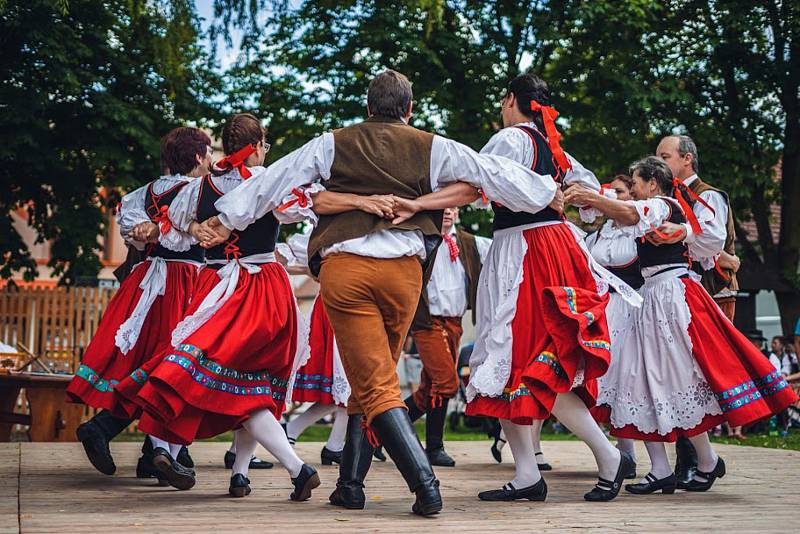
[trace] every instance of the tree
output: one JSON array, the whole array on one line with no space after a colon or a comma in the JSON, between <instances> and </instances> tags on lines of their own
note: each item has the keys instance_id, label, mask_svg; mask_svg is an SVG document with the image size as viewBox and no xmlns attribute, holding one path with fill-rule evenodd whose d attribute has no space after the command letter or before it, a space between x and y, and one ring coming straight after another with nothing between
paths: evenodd
<instances>
[{"instance_id":1,"label":"tree","mask_svg":"<svg viewBox=\"0 0 800 534\"><path fill-rule=\"evenodd\" d=\"M216 111L210 103L219 83L211 71L209 60L199 43L200 36L192 2L181 0L150 2L102 2L94 0L72 0L65 2L33 0L8 3L0 13L0 40L4 52L0 58L0 174L0 209L5 213L24 207L40 239L52 241L50 266L63 283L73 283L81 276L95 276L100 267L98 237L104 229L104 212L115 206L120 190L131 189L159 175L159 137L186 119L214 118ZM7 278L20 269L28 280L36 275L36 265L6 215L0 223L0 276Z\"/></svg>"}]
</instances>

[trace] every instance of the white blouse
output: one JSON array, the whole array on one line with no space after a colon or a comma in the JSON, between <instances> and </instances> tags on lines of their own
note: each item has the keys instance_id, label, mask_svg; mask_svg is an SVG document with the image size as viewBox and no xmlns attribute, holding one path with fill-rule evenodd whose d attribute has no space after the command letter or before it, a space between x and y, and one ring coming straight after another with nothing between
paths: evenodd
<instances>
[{"instance_id":1,"label":"white blouse","mask_svg":"<svg viewBox=\"0 0 800 534\"><path fill-rule=\"evenodd\" d=\"M432 270L430 279L427 285L427 292L430 314L434 316L453 317L461 317L466 313L468 305L467 284L467 277L466 272L459 258L451 260L447 243L443 242L439 247ZM484 237L475 236L478 252L482 264L491 245L492 240ZM453 226L449 233L455 237L456 230Z\"/></svg>"},{"instance_id":2,"label":"white blouse","mask_svg":"<svg viewBox=\"0 0 800 534\"><path fill-rule=\"evenodd\" d=\"M587 237L585 241L594 259L601 265L608 268L627 266L637 258L638 252L635 239L621 230L612 219L608 219L600 229Z\"/></svg>"}]
</instances>

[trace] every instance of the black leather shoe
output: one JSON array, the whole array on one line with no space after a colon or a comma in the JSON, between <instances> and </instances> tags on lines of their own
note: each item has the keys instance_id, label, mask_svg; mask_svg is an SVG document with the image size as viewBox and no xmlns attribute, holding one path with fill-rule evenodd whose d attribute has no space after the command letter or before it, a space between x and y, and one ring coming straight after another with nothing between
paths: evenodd
<instances>
[{"instance_id":1,"label":"black leather shoe","mask_svg":"<svg viewBox=\"0 0 800 534\"><path fill-rule=\"evenodd\" d=\"M153 458L153 448L152 443L148 436L145 436L143 444L141 449L142 455L138 460L136 470L136 478L157 478L160 474L160 473L153 464L152 460Z\"/></svg>"},{"instance_id":2,"label":"black leather shoe","mask_svg":"<svg viewBox=\"0 0 800 534\"><path fill-rule=\"evenodd\" d=\"M430 462L432 466L447 467L454 467L456 463L446 452L443 446L433 450L426 450L426 453Z\"/></svg>"},{"instance_id":3,"label":"black leather shoe","mask_svg":"<svg viewBox=\"0 0 800 534\"><path fill-rule=\"evenodd\" d=\"M189 453L187 446L181 446L181 447L176 459L180 464L188 468L194 468L195 466L192 458Z\"/></svg>"},{"instance_id":4,"label":"black leather shoe","mask_svg":"<svg viewBox=\"0 0 800 534\"><path fill-rule=\"evenodd\" d=\"M508 483L498 490L491 490L480 492L478 498L484 501L510 501L526 499L532 501L545 501L547 494L547 485L542 477L538 482L533 485L519 489L515 488L512 483Z\"/></svg>"},{"instance_id":5,"label":"black leather shoe","mask_svg":"<svg viewBox=\"0 0 800 534\"><path fill-rule=\"evenodd\" d=\"M645 478L646 482L633 484L629 484L625 485L625 490L630 493L642 495L646 494L650 494L655 492L661 490L663 494L673 494L677 487L677 479L673 473L666 477L658 480L652 473L648 473Z\"/></svg>"},{"instance_id":6,"label":"black leather shoe","mask_svg":"<svg viewBox=\"0 0 800 534\"><path fill-rule=\"evenodd\" d=\"M719 457L716 465L712 472L705 472L697 470L694 475L694 478L687 484L686 491L699 492L703 492L709 490L713 485L716 479L724 477L726 473L726 467L724 462L721 457Z\"/></svg>"},{"instance_id":7,"label":"black leather shoe","mask_svg":"<svg viewBox=\"0 0 800 534\"><path fill-rule=\"evenodd\" d=\"M379 446L374 449L373 455L375 459L382 462L386 462L387 458L383 451L383 447Z\"/></svg>"},{"instance_id":8,"label":"black leather shoe","mask_svg":"<svg viewBox=\"0 0 800 534\"><path fill-rule=\"evenodd\" d=\"M502 463L502 454L501 450L498 445L502 442L504 444L507 442L498 436L500 435L494 437L494 442L491 447L490 451L493 457L497 463Z\"/></svg>"},{"instance_id":9,"label":"black leather shoe","mask_svg":"<svg viewBox=\"0 0 800 534\"><path fill-rule=\"evenodd\" d=\"M274 467L274 463L260 459L256 456L252 456L249 465L249 469L269 469ZM236 454L230 451L226 451L224 458L224 462L226 469L232 469L236 458Z\"/></svg>"},{"instance_id":10,"label":"black leather shoe","mask_svg":"<svg viewBox=\"0 0 800 534\"><path fill-rule=\"evenodd\" d=\"M444 450L443 439L445 421L449 399L444 399L440 405L434 408L429 408L426 413L426 453L432 466L449 467L454 467L456 463Z\"/></svg>"},{"instance_id":11,"label":"black leather shoe","mask_svg":"<svg viewBox=\"0 0 800 534\"><path fill-rule=\"evenodd\" d=\"M327 465L340 464L342 459L342 451L333 451L329 450L325 445L321 451L321 461L322 465Z\"/></svg>"},{"instance_id":12,"label":"black leather shoe","mask_svg":"<svg viewBox=\"0 0 800 534\"><path fill-rule=\"evenodd\" d=\"M76 432L76 436L81 443L90 462L100 472L107 475L112 475L116 472L116 467L112 456L110 452L109 441L100 427L91 420L80 425Z\"/></svg>"},{"instance_id":13,"label":"black leather shoe","mask_svg":"<svg viewBox=\"0 0 800 534\"><path fill-rule=\"evenodd\" d=\"M600 477L595 487L589 492L584 495L584 500L595 502L603 502L613 500L618 494L622 486L622 482L634 463L628 453L620 451L620 463L614 480L612 481Z\"/></svg>"},{"instance_id":14,"label":"black leather shoe","mask_svg":"<svg viewBox=\"0 0 800 534\"><path fill-rule=\"evenodd\" d=\"M407 484L411 492L415 493L416 500L412 508L413 512L419 515L426 516L438 513L443 507L437 481L430 463L409 419L407 411L403 408L392 408L374 417L371 425L372 429L391 457Z\"/></svg>"},{"instance_id":15,"label":"black leather shoe","mask_svg":"<svg viewBox=\"0 0 800 534\"><path fill-rule=\"evenodd\" d=\"M320 479L316 470L308 464L303 464L300 472L297 477L291 479L294 486L294 491L290 494L290 499L294 501L305 501L310 498L312 490L320 485Z\"/></svg>"},{"instance_id":16,"label":"black leather shoe","mask_svg":"<svg viewBox=\"0 0 800 534\"><path fill-rule=\"evenodd\" d=\"M690 440L685 437L680 437L676 442L676 456L675 473L678 484L678 489L687 489L687 485L693 478L697 465L697 456L696 451Z\"/></svg>"},{"instance_id":17,"label":"black leather shoe","mask_svg":"<svg viewBox=\"0 0 800 534\"><path fill-rule=\"evenodd\" d=\"M336 483L336 488L329 498L330 504L350 509L363 509L365 505L364 480L370 468L374 451L362 426L363 415L349 415L347 424L345 445L343 450L339 467L339 476Z\"/></svg>"},{"instance_id":18,"label":"black leather shoe","mask_svg":"<svg viewBox=\"0 0 800 534\"><path fill-rule=\"evenodd\" d=\"M153 464L168 481L170 486L180 490L187 490L192 488L196 482L194 470L184 466L172 458L167 450L161 447L155 447L153 454Z\"/></svg>"},{"instance_id":19,"label":"black leather shoe","mask_svg":"<svg viewBox=\"0 0 800 534\"><path fill-rule=\"evenodd\" d=\"M626 474L624 478L627 479L636 479L637 477L636 467L637 467L635 462L634 462L631 468ZM677 482L677 477L676 480Z\"/></svg>"},{"instance_id":20,"label":"black leather shoe","mask_svg":"<svg viewBox=\"0 0 800 534\"><path fill-rule=\"evenodd\" d=\"M251 493L251 489L249 485L250 480L242 474L238 473L230 479L229 494L233 497L240 498L248 495Z\"/></svg>"},{"instance_id":21,"label":"black leather shoe","mask_svg":"<svg viewBox=\"0 0 800 534\"><path fill-rule=\"evenodd\" d=\"M535 454L539 471L552 471L553 469L551 465L552 464L546 463L548 462L539 463L539 456L544 457L543 453L541 452L540 452L535 453Z\"/></svg>"}]
</instances>

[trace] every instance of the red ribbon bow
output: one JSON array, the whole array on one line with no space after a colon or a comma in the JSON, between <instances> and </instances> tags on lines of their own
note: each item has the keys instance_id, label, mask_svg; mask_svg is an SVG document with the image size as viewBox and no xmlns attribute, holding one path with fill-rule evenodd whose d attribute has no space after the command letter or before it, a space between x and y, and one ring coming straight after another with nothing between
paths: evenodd
<instances>
[{"instance_id":1,"label":"red ribbon bow","mask_svg":"<svg viewBox=\"0 0 800 534\"><path fill-rule=\"evenodd\" d=\"M283 213L293 205L298 204L302 208L306 208L308 204L308 200L306 196L302 190L297 188L293 188L291 192L296 197L286 202L277 208L277 211Z\"/></svg>"},{"instance_id":2,"label":"red ribbon bow","mask_svg":"<svg viewBox=\"0 0 800 534\"><path fill-rule=\"evenodd\" d=\"M549 146L557 164L560 170L564 172L572 168L566 154L560 145L561 134L558 132L554 120L558 117L558 113L552 106L544 106L532 99L531 104L531 111L540 111L542 115Z\"/></svg>"},{"instance_id":3,"label":"red ribbon bow","mask_svg":"<svg viewBox=\"0 0 800 534\"><path fill-rule=\"evenodd\" d=\"M454 237L450 234L444 234L443 237L444 240L447 244L450 258L451 262L455 262L458 259L460 251L456 241Z\"/></svg>"},{"instance_id":4,"label":"red ribbon bow","mask_svg":"<svg viewBox=\"0 0 800 534\"><path fill-rule=\"evenodd\" d=\"M247 179L253 175L248 168L244 165L245 160L256 151L256 146L252 144L249 144L238 151L224 158L217 162L216 166L222 169L232 169L234 168L238 170L243 179Z\"/></svg>"},{"instance_id":5,"label":"red ribbon bow","mask_svg":"<svg viewBox=\"0 0 800 534\"><path fill-rule=\"evenodd\" d=\"M158 210L153 218L155 223L157 223L159 227L160 234L163 235L167 234L172 228L172 224L169 218L168 214L169 206L163 204Z\"/></svg>"}]
</instances>

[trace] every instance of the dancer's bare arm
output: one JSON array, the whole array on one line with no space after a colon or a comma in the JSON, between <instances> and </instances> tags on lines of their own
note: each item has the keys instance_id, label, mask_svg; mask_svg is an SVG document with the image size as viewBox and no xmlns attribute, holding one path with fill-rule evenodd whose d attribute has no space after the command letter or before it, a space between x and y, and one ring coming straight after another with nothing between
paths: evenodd
<instances>
[{"instance_id":1,"label":"dancer's bare arm","mask_svg":"<svg viewBox=\"0 0 800 534\"><path fill-rule=\"evenodd\" d=\"M449 207L460 206L472 203L480 197L478 189L468 183L456 182L437 191L414 199L406 199L394 196L395 202L393 224L399 224L407 220L419 211L438 210Z\"/></svg>"}]
</instances>

